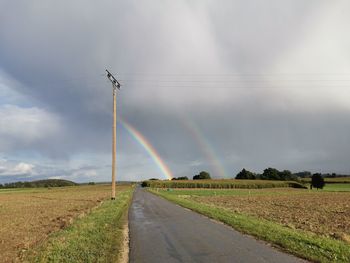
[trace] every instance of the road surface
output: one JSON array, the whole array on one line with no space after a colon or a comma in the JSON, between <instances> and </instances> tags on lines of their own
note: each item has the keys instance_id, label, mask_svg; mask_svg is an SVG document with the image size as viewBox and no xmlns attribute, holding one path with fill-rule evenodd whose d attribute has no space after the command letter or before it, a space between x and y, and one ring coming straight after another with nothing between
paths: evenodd
<instances>
[{"instance_id":1,"label":"road surface","mask_svg":"<svg viewBox=\"0 0 350 263\"><path fill-rule=\"evenodd\" d=\"M203 216L158 197L140 188L137 188L134 195L132 204L129 211L130 243L130 262L143 262L147 263L154 262L161 263L184 262L210 262L251 263L255 262L274 263L305 262L305 261L279 251L249 236L243 235L227 226L213 221Z\"/></svg>"}]
</instances>

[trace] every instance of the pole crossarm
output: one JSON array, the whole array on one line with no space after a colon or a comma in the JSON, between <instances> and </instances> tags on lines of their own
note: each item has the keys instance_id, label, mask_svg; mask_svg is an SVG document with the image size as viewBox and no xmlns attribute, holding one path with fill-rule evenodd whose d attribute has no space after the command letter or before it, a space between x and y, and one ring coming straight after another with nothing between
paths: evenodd
<instances>
[{"instance_id":1,"label":"pole crossarm","mask_svg":"<svg viewBox=\"0 0 350 263\"><path fill-rule=\"evenodd\" d=\"M115 77L106 69L107 74L107 78L112 82L114 89L116 88L120 89L121 85Z\"/></svg>"}]
</instances>

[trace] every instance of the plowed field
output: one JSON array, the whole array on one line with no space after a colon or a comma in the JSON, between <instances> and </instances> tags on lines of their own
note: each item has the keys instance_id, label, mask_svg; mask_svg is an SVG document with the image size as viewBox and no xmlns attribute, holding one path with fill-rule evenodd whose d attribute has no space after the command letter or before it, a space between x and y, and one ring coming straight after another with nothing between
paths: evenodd
<instances>
[{"instance_id":1,"label":"plowed field","mask_svg":"<svg viewBox=\"0 0 350 263\"><path fill-rule=\"evenodd\" d=\"M23 252L45 241L49 234L63 228L72 223L75 218L80 217L87 213L93 208L97 206L104 200L110 197L110 186L98 185L96 186L82 186L62 188L42 189L33 189L4 191L0 191L0 262L8 262L19 261Z\"/></svg>"},{"instance_id":2,"label":"plowed field","mask_svg":"<svg viewBox=\"0 0 350 263\"><path fill-rule=\"evenodd\" d=\"M280 223L291 228L306 230L323 236L327 236L342 240L350 243L350 194L345 192L330 192L289 189L271 189L267 190L250 190L248 194L218 196L191 196L190 198L198 202L212 205L228 209L237 213L247 214Z\"/></svg>"}]
</instances>

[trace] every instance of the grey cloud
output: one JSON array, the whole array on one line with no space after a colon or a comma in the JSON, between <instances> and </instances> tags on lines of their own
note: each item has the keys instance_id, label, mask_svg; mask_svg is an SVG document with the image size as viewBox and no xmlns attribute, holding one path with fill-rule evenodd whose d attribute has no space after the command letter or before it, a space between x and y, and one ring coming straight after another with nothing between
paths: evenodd
<instances>
[{"instance_id":1,"label":"grey cloud","mask_svg":"<svg viewBox=\"0 0 350 263\"><path fill-rule=\"evenodd\" d=\"M345 14L339 15L337 10L348 5L347 1L286 1L210 1L102 1L87 3L83 1L68 2L16 1L2 1L0 20L0 68L19 83L9 85L31 103L30 107L40 109L58 118L60 130L49 143L42 139L28 145L3 146L0 151L15 154L23 150L32 150L55 159L72 158L79 153L109 154L111 133L111 86L103 74L106 67L112 70L124 85L118 96L118 112L146 136L177 175L191 175L201 169L215 171L201 148L183 123L187 118L197 124L203 135L231 175L244 167L259 171L268 166L298 170L332 170L346 173L350 169L344 157L348 155L346 134L349 129L348 112L348 91L341 89L317 89L317 85L325 85L328 75L306 75L311 72L318 72L328 69L320 63L314 63L310 54L319 55L319 61L334 56L331 67L337 73L350 66L339 57L346 51L341 43L350 41L344 32L344 25L350 21ZM146 178L158 172L149 158L139 156L146 153L133 140L122 127L118 126L118 146L123 156L121 172L133 178ZM330 46L321 41L318 48L316 40L323 40L327 33L334 34ZM307 89L312 82L303 78L317 78L316 88ZM332 25L339 25L339 32L332 32ZM22 101L12 103L23 108ZM327 21L325 29L317 27ZM193 166L199 162L203 166Z\"/></svg>"}]
</instances>

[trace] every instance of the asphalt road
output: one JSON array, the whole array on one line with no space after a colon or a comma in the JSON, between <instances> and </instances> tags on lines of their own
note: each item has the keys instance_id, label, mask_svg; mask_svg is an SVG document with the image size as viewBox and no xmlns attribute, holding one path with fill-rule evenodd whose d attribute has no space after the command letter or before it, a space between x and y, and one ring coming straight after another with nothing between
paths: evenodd
<instances>
[{"instance_id":1,"label":"asphalt road","mask_svg":"<svg viewBox=\"0 0 350 263\"><path fill-rule=\"evenodd\" d=\"M213 221L203 216L158 197L140 188L137 188L129 212L130 242L130 262L143 262L147 263L152 262L162 263L183 262L199 262L203 263L208 262L225 262L236 263L240 262L249 263L256 262L273 263L306 262L295 257L276 250L268 245L249 236L243 235L227 226Z\"/></svg>"}]
</instances>

